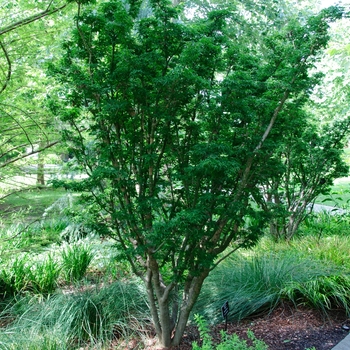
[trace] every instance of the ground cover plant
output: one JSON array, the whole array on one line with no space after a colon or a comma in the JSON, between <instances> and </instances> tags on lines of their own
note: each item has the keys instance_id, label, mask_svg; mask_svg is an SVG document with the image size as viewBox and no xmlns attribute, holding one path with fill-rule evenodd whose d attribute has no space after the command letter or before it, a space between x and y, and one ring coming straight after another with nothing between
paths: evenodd
<instances>
[{"instance_id":1,"label":"ground cover plant","mask_svg":"<svg viewBox=\"0 0 350 350\"><path fill-rule=\"evenodd\" d=\"M66 281L71 282L78 281L82 279L85 275L88 268L93 258L93 253L90 246L83 242L79 242L74 244L68 245L64 248L61 254L62 262L62 270Z\"/></svg>"},{"instance_id":2,"label":"ground cover plant","mask_svg":"<svg viewBox=\"0 0 350 350\"><path fill-rule=\"evenodd\" d=\"M262 314L270 311L278 305L283 300L292 301L295 305L308 304L327 314L327 310L338 307L344 309L347 314L349 310L349 297L350 287L349 270L335 265L331 259L320 260L312 255L301 254L297 250L289 249L284 245L284 249L276 252L272 250L261 252L250 251L247 256L239 255L228 259L210 275L204 285L200 296L195 308L195 312L200 313L213 323L218 323L223 319L219 311L224 302L228 301L230 305L229 320L239 320L255 314ZM297 243L303 245L303 239Z\"/></svg>"},{"instance_id":3,"label":"ground cover plant","mask_svg":"<svg viewBox=\"0 0 350 350\"><path fill-rule=\"evenodd\" d=\"M246 341L241 339L236 335L229 336L223 331L221 331L221 343L214 347L213 342L209 334L209 329L203 317L199 315L195 315L195 320L198 326L201 338L202 338L202 346L199 346L197 342L193 342L193 350L210 350L214 349L219 350L233 350L231 349L240 350L267 350L268 348L264 342L259 340L255 338L254 334L250 331L247 332L248 338L252 341L254 345L248 346Z\"/></svg>"}]
</instances>

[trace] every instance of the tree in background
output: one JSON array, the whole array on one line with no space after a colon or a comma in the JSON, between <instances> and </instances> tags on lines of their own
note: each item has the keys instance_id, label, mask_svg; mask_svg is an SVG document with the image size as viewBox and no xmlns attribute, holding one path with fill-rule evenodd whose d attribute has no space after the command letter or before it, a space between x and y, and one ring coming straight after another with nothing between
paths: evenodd
<instances>
[{"instance_id":1,"label":"tree in background","mask_svg":"<svg viewBox=\"0 0 350 350\"><path fill-rule=\"evenodd\" d=\"M30 188L25 178L30 173L37 173L37 184L44 185L43 169L45 160L44 155L47 150L58 144L59 137L55 121L44 103L49 89L49 84L44 72L44 64L46 59L52 59L52 55L57 51L57 42L59 32L56 25L62 9L67 5L67 1L27 1L18 0L2 3L0 9L2 24L0 31L0 131L0 199L19 190ZM64 21L60 26L60 31L64 26ZM35 177L32 182L35 186Z\"/></svg>"},{"instance_id":2,"label":"tree in background","mask_svg":"<svg viewBox=\"0 0 350 350\"><path fill-rule=\"evenodd\" d=\"M314 114L321 121L328 122L333 119L341 119L349 116L349 110L350 92L349 88L350 84L350 76L349 72L350 64L350 17L345 15L342 19L332 24L330 31L331 38L327 48L322 56L322 60L317 65L317 70L327 73L321 85L315 86L315 92L313 96L312 103L309 108L310 113Z\"/></svg>"},{"instance_id":3,"label":"tree in background","mask_svg":"<svg viewBox=\"0 0 350 350\"><path fill-rule=\"evenodd\" d=\"M257 190L266 171L264 166L285 139L284 128L293 116L290 112L302 107L317 80L308 74L316 59L316 55L328 42L328 21L342 15L336 7L308 19L304 25L294 20L282 26L270 26L256 42L239 30L244 18L236 9L210 11L206 17L192 21L179 19L179 8L171 6L166 0L149 0L152 12L146 17L139 17L141 1L124 2L115 0L97 5L79 5L74 29L63 45L65 53L60 63L52 65L51 72L61 84L55 99L51 98L51 107L66 125L64 138L88 178L64 185L83 193L85 207L97 232L111 236L116 240L122 258L128 260L134 272L144 280L155 328L161 343L165 348L179 344L192 308L210 271L226 257L240 248L253 245L263 230L266 215L252 204L252 196Z\"/></svg>"},{"instance_id":4,"label":"tree in background","mask_svg":"<svg viewBox=\"0 0 350 350\"><path fill-rule=\"evenodd\" d=\"M323 72L324 76L314 89L303 111L296 111L292 112L289 125L285 125L285 142L278 147L274 155L270 160L272 172L267 171L265 180L261 181L261 191L254 196L256 200L270 217L270 233L277 239L285 239L290 240L297 231L300 224L309 214L318 195L329 193L334 180L340 177L348 175L348 167L344 160L344 152L349 136L349 110L348 106L349 96L348 84L349 80L347 72L349 61L346 48L349 20L345 15L342 19L332 24L329 31L330 41L320 60L312 70L314 72Z\"/></svg>"},{"instance_id":5,"label":"tree in background","mask_svg":"<svg viewBox=\"0 0 350 350\"><path fill-rule=\"evenodd\" d=\"M297 128L286 130L285 140L275 152L266 175L266 180L261 182L261 191L254 195L255 200L269 216L270 232L275 239L290 240L296 233L301 223L310 213L317 196L328 193L335 179L343 176L347 176L349 168L343 158L343 151L349 134L350 118L323 125L308 122L303 125L299 123L293 124Z\"/></svg>"}]
</instances>

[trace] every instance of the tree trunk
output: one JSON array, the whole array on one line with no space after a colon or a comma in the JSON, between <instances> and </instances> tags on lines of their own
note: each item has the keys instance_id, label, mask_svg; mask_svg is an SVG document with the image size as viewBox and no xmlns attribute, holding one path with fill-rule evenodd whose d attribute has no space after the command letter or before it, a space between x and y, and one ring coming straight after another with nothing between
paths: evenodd
<instances>
[{"instance_id":1,"label":"tree trunk","mask_svg":"<svg viewBox=\"0 0 350 350\"><path fill-rule=\"evenodd\" d=\"M38 153L37 172L37 177L36 184L39 186L45 186L45 182L44 165L44 160L42 156L41 152ZM45 143L41 142L40 141L39 149L41 149L45 147Z\"/></svg>"},{"instance_id":2,"label":"tree trunk","mask_svg":"<svg viewBox=\"0 0 350 350\"><path fill-rule=\"evenodd\" d=\"M180 310L178 307L177 283L172 283L165 285L162 280L158 265L154 259L149 257L147 276L145 282L153 321L160 344L166 349L179 345L186 327L190 313L199 295L202 285L210 270L207 269L198 276L188 276L184 288Z\"/></svg>"}]
</instances>

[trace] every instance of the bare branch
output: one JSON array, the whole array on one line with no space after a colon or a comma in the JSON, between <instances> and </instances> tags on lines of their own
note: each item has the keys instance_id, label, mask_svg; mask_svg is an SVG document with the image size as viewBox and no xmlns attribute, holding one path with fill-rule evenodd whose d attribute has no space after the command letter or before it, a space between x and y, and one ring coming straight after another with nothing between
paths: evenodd
<instances>
[{"instance_id":1,"label":"bare branch","mask_svg":"<svg viewBox=\"0 0 350 350\"><path fill-rule=\"evenodd\" d=\"M11 61L8 54L7 50L3 44L1 40L0 42L0 46L5 56L7 63L7 74L5 80L5 81L0 89L0 94L5 90L10 80L12 71L12 66Z\"/></svg>"},{"instance_id":2,"label":"bare branch","mask_svg":"<svg viewBox=\"0 0 350 350\"><path fill-rule=\"evenodd\" d=\"M51 9L50 9L52 2L52 0L47 8L47 9L34 15L28 17L9 25L1 29L0 30L0 36L4 34L14 30L18 28L33 22L57 12L61 10L67 6L67 4L65 4L57 8Z\"/></svg>"},{"instance_id":3,"label":"bare branch","mask_svg":"<svg viewBox=\"0 0 350 350\"><path fill-rule=\"evenodd\" d=\"M21 159L24 159L30 156L41 152L47 149L52 147L60 142L60 141L57 140L50 143L43 147L38 149L39 150L32 150L31 152L24 154L21 155L6 162L2 164L0 164L0 169L6 167L6 166L15 162Z\"/></svg>"}]
</instances>

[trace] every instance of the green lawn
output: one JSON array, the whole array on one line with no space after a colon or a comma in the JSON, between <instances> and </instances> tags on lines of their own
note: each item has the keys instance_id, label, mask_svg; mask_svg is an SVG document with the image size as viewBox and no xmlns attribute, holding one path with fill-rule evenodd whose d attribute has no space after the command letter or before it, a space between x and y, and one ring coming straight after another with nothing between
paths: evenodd
<instances>
[{"instance_id":1,"label":"green lawn","mask_svg":"<svg viewBox=\"0 0 350 350\"><path fill-rule=\"evenodd\" d=\"M22 217L25 221L39 219L43 214L46 208L47 208L67 193L64 189L59 189L48 188L44 189L39 189L31 191L25 192L16 193L11 195L3 200L0 204L1 216L1 220L6 223L10 220L13 220L15 215L22 213Z\"/></svg>"}]
</instances>

